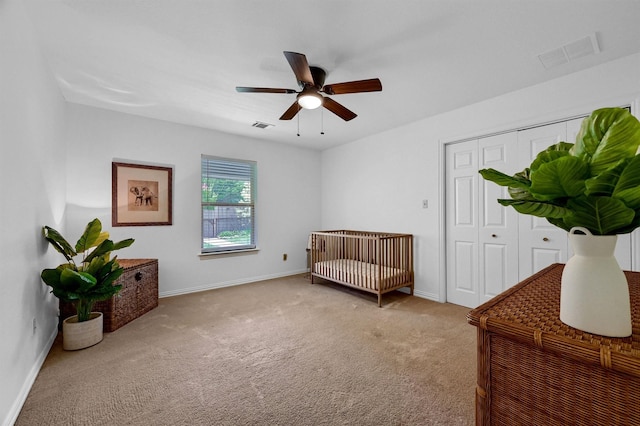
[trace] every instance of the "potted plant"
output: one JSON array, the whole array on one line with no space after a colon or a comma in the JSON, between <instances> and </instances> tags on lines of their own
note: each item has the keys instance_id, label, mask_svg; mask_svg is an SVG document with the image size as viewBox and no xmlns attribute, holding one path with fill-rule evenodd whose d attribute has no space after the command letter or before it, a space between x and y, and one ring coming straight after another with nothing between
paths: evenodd
<instances>
[{"instance_id":1,"label":"potted plant","mask_svg":"<svg viewBox=\"0 0 640 426\"><path fill-rule=\"evenodd\" d=\"M637 153L640 145L640 122L625 108L603 108L595 111L583 121L575 143L560 142L539 153L527 169L510 176L493 169L479 170L482 177L499 185L508 187L509 199L498 199L499 204L513 207L517 212L546 218L550 223L567 231L576 255L567 262L563 273L561 296L561 319L567 324L586 331L613 336L631 335L631 327L628 285L620 268L612 268L613 254L617 234L628 233L640 226L640 157ZM605 256L582 251L584 244L575 242L584 239L600 242L611 247L611 253ZM586 243L589 248L594 243Z\"/></svg>"},{"instance_id":2,"label":"potted plant","mask_svg":"<svg viewBox=\"0 0 640 426\"><path fill-rule=\"evenodd\" d=\"M116 243L109 239L109 233L102 230L102 223L96 218L88 223L83 233L73 248L59 232L48 226L43 226L43 236L53 247L65 257L66 262L53 269L44 269L41 274L42 281L52 288L52 293L62 301L69 302L75 307L77 315L63 320L63 345L66 350L79 349L93 345L102 340L102 313L91 313L95 302L108 299L119 292L122 286L112 284L125 270L118 264L116 257L111 258L111 252L130 246L135 240L130 238ZM81 254L81 260L77 264L74 258Z\"/></svg>"}]
</instances>

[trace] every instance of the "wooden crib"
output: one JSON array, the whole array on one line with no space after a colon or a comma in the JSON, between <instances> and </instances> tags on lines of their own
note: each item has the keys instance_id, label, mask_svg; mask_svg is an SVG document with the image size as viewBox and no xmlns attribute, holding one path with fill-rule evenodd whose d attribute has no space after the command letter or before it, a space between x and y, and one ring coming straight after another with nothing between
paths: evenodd
<instances>
[{"instance_id":1,"label":"wooden crib","mask_svg":"<svg viewBox=\"0 0 640 426\"><path fill-rule=\"evenodd\" d=\"M414 289L413 250L413 236L409 234L401 234L344 230L311 232L310 248L311 254L311 283L314 284L314 277L318 277L378 295L378 306L382 306L382 295L403 287L409 287L412 296Z\"/></svg>"}]
</instances>

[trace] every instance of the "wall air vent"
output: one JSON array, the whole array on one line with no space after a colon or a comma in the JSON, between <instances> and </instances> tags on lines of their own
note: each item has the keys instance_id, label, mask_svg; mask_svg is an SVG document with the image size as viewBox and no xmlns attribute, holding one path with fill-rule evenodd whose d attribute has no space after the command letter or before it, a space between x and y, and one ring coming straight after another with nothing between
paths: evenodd
<instances>
[{"instance_id":1,"label":"wall air vent","mask_svg":"<svg viewBox=\"0 0 640 426\"><path fill-rule=\"evenodd\" d=\"M252 126L257 128L264 129L271 127L274 127L274 125L272 124L256 121L256 122L252 124Z\"/></svg>"},{"instance_id":2,"label":"wall air vent","mask_svg":"<svg viewBox=\"0 0 640 426\"><path fill-rule=\"evenodd\" d=\"M600 51L597 39L595 32L594 34L552 50L539 55L538 58L546 69L552 68L564 64L568 63L578 58L599 53Z\"/></svg>"}]
</instances>

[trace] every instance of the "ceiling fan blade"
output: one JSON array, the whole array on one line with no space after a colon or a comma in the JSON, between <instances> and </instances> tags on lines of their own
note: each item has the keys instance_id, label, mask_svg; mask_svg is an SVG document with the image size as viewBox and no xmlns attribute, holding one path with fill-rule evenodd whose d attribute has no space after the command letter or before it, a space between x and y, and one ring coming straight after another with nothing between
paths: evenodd
<instances>
[{"instance_id":1,"label":"ceiling fan blade","mask_svg":"<svg viewBox=\"0 0 640 426\"><path fill-rule=\"evenodd\" d=\"M346 94L353 93L380 91L383 89L380 81L377 77L373 79L370 79L340 83L325 85L322 91L330 95Z\"/></svg>"},{"instance_id":2,"label":"ceiling fan blade","mask_svg":"<svg viewBox=\"0 0 640 426\"><path fill-rule=\"evenodd\" d=\"M310 68L305 55L300 53L285 51L283 52L293 71L299 83L305 83L313 86L314 84L313 76L312 76ZM302 87L305 84L301 84Z\"/></svg>"},{"instance_id":3,"label":"ceiling fan blade","mask_svg":"<svg viewBox=\"0 0 640 426\"><path fill-rule=\"evenodd\" d=\"M298 113L301 108L296 100L283 114L279 119L282 120L291 120Z\"/></svg>"},{"instance_id":4,"label":"ceiling fan blade","mask_svg":"<svg viewBox=\"0 0 640 426\"><path fill-rule=\"evenodd\" d=\"M247 93L281 93L285 94L294 93L298 93L292 89L270 88L248 87L236 87L236 92Z\"/></svg>"},{"instance_id":5,"label":"ceiling fan blade","mask_svg":"<svg viewBox=\"0 0 640 426\"><path fill-rule=\"evenodd\" d=\"M358 116L356 114L337 102L330 98L324 96L323 106L330 111L337 115L345 121L349 121Z\"/></svg>"}]
</instances>

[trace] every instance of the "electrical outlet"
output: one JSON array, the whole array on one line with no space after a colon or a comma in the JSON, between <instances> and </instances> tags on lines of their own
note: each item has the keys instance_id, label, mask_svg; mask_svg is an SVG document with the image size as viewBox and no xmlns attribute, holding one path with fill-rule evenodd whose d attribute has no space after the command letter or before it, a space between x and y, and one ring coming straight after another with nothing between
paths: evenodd
<instances>
[{"instance_id":1,"label":"electrical outlet","mask_svg":"<svg viewBox=\"0 0 640 426\"><path fill-rule=\"evenodd\" d=\"M287 255L285 252L283 255L283 261L287 261Z\"/></svg>"},{"instance_id":2,"label":"electrical outlet","mask_svg":"<svg viewBox=\"0 0 640 426\"><path fill-rule=\"evenodd\" d=\"M428 201L429 200L426 199L422 200L422 207L423 209L427 209L428 207Z\"/></svg>"}]
</instances>

